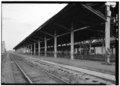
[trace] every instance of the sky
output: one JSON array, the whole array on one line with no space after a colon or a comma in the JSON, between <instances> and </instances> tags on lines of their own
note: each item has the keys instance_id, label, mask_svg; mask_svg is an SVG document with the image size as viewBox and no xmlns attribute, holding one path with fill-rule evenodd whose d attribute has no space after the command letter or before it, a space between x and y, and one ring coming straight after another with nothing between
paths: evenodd
<instances>
[{"instance_id":1,"label":"sky","mask_svg":"<svg viewBox=\"0 0 120 86\"><path fill-rule=\"evenodd\" d=\"M2 41L5 41L5 47L7 50L11 50L24 39L35 30L44 23L48 20L53 16L56 14L66 6L68 4L45 4L41 3L43 4L2 4Z\"/></svg>"}]
</instances>

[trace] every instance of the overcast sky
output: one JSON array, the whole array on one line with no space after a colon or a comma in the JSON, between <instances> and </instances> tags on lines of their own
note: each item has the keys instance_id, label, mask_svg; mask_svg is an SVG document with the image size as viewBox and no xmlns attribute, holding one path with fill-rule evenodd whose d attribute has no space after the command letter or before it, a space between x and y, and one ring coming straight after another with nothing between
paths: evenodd
<instances>
[{"instance_id":1,"label":"overcast sky","mask_svg":"<svg viewBox=\"0 0 120 86\"><path fill-rule=\"evenodd\" d=\"M2 40L5 41L5 45L7 50L11 50L12 49L26 37L41 25L57 13L67 5L65 4L2 4Z\"/></svg>"}]
</instances>

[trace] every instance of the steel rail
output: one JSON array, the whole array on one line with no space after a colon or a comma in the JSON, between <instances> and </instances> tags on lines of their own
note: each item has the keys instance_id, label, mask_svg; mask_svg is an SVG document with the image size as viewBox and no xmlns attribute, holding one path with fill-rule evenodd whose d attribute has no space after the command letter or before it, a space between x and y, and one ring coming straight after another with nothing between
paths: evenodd
<instances>
[{"instance_id":1,"label":"steel rail","mask_svg":"<svg viewBox=\"0 0 120 86\"><path fill-rule=\"evenodd\" d=\"M42 70L43 69L42 71L46 72L46 73L51 75L51 76L56 78L61 81L67 84L68 84L70 83L60 78L49 72L44 68L39 66Z\"/></svg>"},{"instance_id":2,"label":"steel rail","mask_svg":"<svg viewBox=\"0 0 120 86\"><path fill-rule=\"evenodd\" d=\"M15 59L14 61L15 63L24 76L30 84L34 84L33 83L32 81L29 77L24 71L18 64L19 63L16 63Z\"/></svg>"},{"instance_id":3,"label":"steel rail","mask_svg":"<svg viewBox=\"0 0 120 86\"><path fill-rule=\"evenodd\" d=\"M66 83L64 84L68 84L70 83L62 79L51 73L46 70L45 68L41 67L39 68L41 68L43 72L48 74L48 77L54 78L60 81ZM14 58L14 61L17 66L24 76L30 84L34 84L34 83L25 72L15 60Z\"/></svg>"},{"instance_id":4,"label":"steel rail","mask_svg":"<svg viewBox=\"0 0 120 86\"><path fill-rule=\"evenodd\" d=\"M112 81L112 82L116 82L115 77L113 77L113 75L108 76L108 74L103 74L103 73L100 73L95 71L87 70L86 69L80 69L75 67L71 67L67 65L62 65L63 64L53 63L53 62L46 61L42 59L41 60L39 59L40 62L43 62L50 65L54 65L60 67L60 68L65 68L65 69L68 69L73 71L79 72L79 71L87 74L97 78L99 79L107 80L108 82L111 82ZM44 67L39 67L49 73L49 74L51 74L61 80L61 78L60 77L58 77L48 71ZM33 59L33 63L38 64L39 65L40 63L39 62L36 62L35 58L32 58ZM17 54L18 56L27 57L23 55ZM69 84L69 82L65 81L62 79L65 83ZM78 71L78 70L80 70ZM15 55L15 54L14 54ZM30 58L31 59L31 58ZM38 61L38 60L37 60Z\"/></svg>"}]
</instances>

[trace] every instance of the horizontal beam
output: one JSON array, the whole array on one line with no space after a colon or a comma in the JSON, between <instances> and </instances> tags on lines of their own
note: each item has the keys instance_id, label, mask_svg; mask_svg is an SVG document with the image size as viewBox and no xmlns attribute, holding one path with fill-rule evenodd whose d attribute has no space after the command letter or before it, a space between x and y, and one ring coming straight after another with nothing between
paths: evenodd
<instances>
[{"instance_id":1,"label":"horizontal beam","mask_svg":"<svg viewBox=\"0 0 120 86\"><path fill-rule=\"evenodd\" d=\"M105 33L104 31L96 30L91 29L87 29L87 30L94 31L98 32Z\"/></svg>"},{"instance_id":2,"label":"horizontal beam","mask_svg":"<svg viewBox=\"0 0 120 86\"><path fill-rule=\"evenodd\" d=\"M81 30L87 29L89 26L85 27L74 30L72 31L75 32ZM57 37L60 37L64 35L70 34L70 32L65 33L60 35L57 35Z\"/></svg>"},{"instance_id":3,"label":"horizontal beam","mask_svg":"<svg viewBox=\"0 0 120 86\"><path fill-rule=\"evenodd\" d=\"M43 40L45 39L38 36L33 36L31 37L39 39Z\"/></svg>"},{"instance_id":4,"label":"horizontal beam","mask_svg":"<svg viewBox=\"0 0 120 86\"><path fill-rule=\"evenodd\" d=\"M86 29L90 27L91 26L85 26L87 27L78 28L80 29L73 30L73 32L75 32Z\"/></svg>"},{"instance_id":5,"label":"horizontal beam","mask_svg":"<svg viewBox=\"0 0 120 86\"><path fill-rule=\"evenodd\" d=\"M97 24L98 25L88 26L84 27L73 30L73 32L76 32L82 30L92 27L99 25ZM69 32L59 35L56 35L56 37L60 37L71 33ZM39 42L37 40L31 39L27 39L32 41L35 42ZM53 37L46 40L50 40L54 38L54 35L49 34L50 35ZM41 31L45 34L48 34L48 33ZM35 38L39 38L39 36L35 36L37 37L33 37ZM105 31L101 31L102 33ZM39 39L43 39L45 38L41 38ZM105 23L100 23L103 24ZM97 31L96 29L95 31ZM42 40L41 42L43 42ZM90 30L91 29L89 29L89 30ZM31 42L30 41L30 43L31 43ZM99 31L99 32L100 32L100 31Z\"/></svg>"},{"instance_id":6,"label":"horizontal beam","mask_svg":"<svg viewBox=\"0 0 120 86\"><path fill-rule=\"evenodd\" d=\"M51 34L43 31L39 31L41 32L48 35L53 37L54 35Z\"/></svg>"},{"instance_id":7,"label":"horizontal beam","mask_svg":"<svg viewBox=\"0 0 120 86\"><path fill-rule=\"evenodd\" d=\"M71 33L69 32L59 35L55 36L57 37L60 37Z\"/></svg>"},{"instance_id":8,"label":"horizontal beam","mask_svg":"<svg viewBox=\"0 0 120 86\"><path fill-rule=\"evenodd\" d=\"M32 41L35 42L39 42L37 40L31 39L27 39Z\"/></svg>"}]
</instances>

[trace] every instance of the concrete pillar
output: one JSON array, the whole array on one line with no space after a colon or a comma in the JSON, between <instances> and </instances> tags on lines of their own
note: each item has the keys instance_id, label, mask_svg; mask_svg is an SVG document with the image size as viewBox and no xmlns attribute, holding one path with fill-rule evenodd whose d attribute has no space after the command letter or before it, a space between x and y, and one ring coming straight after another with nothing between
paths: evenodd
<instances>
[{"instance_id":1,"label":"concrete pillar","mask_svg":"<svg viewBox=\"0 0 120 86\"><path fill-rule=\"evenodd\" d=\"M44 49L45 56L47 56L47 40L45 36L44 40L44 44L45 42L44 46L45 44Z\"/></svg>"},{"instance_id":2,"label":"concrete pillar","mask_svg":"<svg viewBox=\"0 0 120 86\"><path fill-rule=\"evenodd\" d=\"M106 61L109 65L110 61L110 18L111 16L110 5L106 5L107 14L107 18L105 24L105 43L106 57Z\"/></svg>"},{"instance_id":3,"label":"concrete pillar","mask_svg":"<svg viewBox=\"0 0 120 86\"><path fill-rule=\"evenodd\" d=\"M57 58L57 39L56 34L55 32L54 39L54 57Z\"/></svg>"},{"instance_id":4,"label":"concrete pillar","mask_svg":"<svg viewBox=\"0 0 120 86\"><path fill-rule=\"evenodd\" d=\"M74 37L73 26L72 26L70 35L71 43L71 60L75 59L74 58Z\"/></svg>"},{"instance_id":5,"label":"concrete pillar","mask_svg":"<svg viewBox=\"0 0 120 86\"><path fill-rule=\"evenodd\" d=\"M40 41L38 41L38 55L40 55Z\"/></svg>"},{"instance_id":6,"label":"concrete pillar","mask_svg":"<svg viewBox=\"0 0 120 86\"><path fill-rule=\"evenodd\" d=\"M34 55L36 55L36 44L34 42Z\"/></svg>"}]
</instances>

